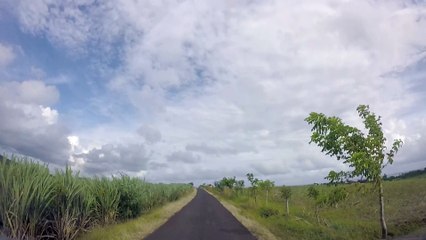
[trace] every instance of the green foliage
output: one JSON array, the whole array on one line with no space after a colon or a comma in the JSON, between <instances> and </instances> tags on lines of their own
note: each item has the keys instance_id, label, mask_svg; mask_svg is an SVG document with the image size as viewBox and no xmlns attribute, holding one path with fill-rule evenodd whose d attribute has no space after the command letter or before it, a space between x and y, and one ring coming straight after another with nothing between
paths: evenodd
<instances>
[{"instance_id":1,"label":"green foliage","mask_svg":"<svg viewBox=\"0 0 426 240\"><path fill-rule=\"evenodd\" d=\"M254 178L254 174L252 173L247 173L246 175L251 185L250 190L255 202L256 202L257 196L257 194L256 194L259 182L259 180L258 178Z\"/></svg>"},{"instance_id":2,"label":"green foliage","mask_svg":"<svg viewBox=\"0 0 426 240\"><path fill-rule=\"evenodd\" d=\"M279 211L273 208L267 207L261 207L259 210L259 215L264 218L267 218L273 216L277 216L279 213Z\"/></svg>"},{"instance_id":3,"label":"green foliage","mask_svg":"<svg viewBox=\"0 0 426 240\"><path fill-rule=\"evenodd\" d=\"M92 189L95 199L96 217L102 225L114 223L118 213L118 209L120 197L119 192L117 186L106 177L98 178L93 179Z\"/></svg>"},{"instance_id":4,"label":"green foliage","mask_svg":"<svg viewBox=\"0 0 426 240\"><path fill-rule=\"evenodd\" d=\"M290 214L289 207L289 201L292 195L292 192L290 187L282 186L280 189L280 198L285 200L286 206L286 214L288 215Z\"/></svg>"},{"instance_id":5,"label":"green foliage","mask_svg":"<svg viewBox=\"0 0 426 240\"><path fill-rule=\"evenodd\" d=\"M52 202L50 210L52 219L51 226L54 236L59 239L74 239L79 232L90 226L90 223L93 218L94 199L93 195L88 192L92 191L83 179L79 178L78 174L73 174L72 170L68 167L66 167L65 171L57 171L50 180L54 183L54 201Z\"/></svg>"},{"instance_id":6,"label":"green foliage","mask_svg":"<svg viewBox=\"0 0 426 240\"><path fill-rule=\"evenodd\" d=\"M80 232L85 231L97 224L107 224L114 223L117 218L123 220L135 217L155 207L170 201L174 201L192 188L187 184L151 184L139 179L122 176L118 178L82 178L68 167L63 171L57 171L52 176L46 166L24 159L17 158L12 156L11 161L4 158L0 161L0 227L4 228L10 237L14 239L38 239L42 236L59 239L74 239Z\"/></svg>"},{"instance_id":7,"label":"green foliage","mask_svg":"<svg viewBox=\"0 0 426 240\"><path fill-rule=\"evenodd\" d=\"M315 200L317 200L320 194L318 190L315 187L311 186L310 186L307 191L308 191L307 196Z\"/></svg>"},{"instance_id":8,"label":"green foliage","mask_svg":"<svg viewBox=\"0 0 426 240\"><path fill-rule=\"evenodd\" d=\"M371 202L377 200L377 192L365 189L374 189L374 183L353 183L335 186L326 185L306 186L293 186L289 187L292 193L291 198L292 204L290 216L284 217L286 208L280 195L280 188L271 189L271 196L268 208L279 210L279 215L265 218L260 216L260 208L265 207L264 202L260 201L256 203L252 201L253 196L249 188L244 189L242 194L236 195L227 195L222 192L211 189L220 197L236 206L241 214L257 221L273 233L279 239L307 239L311 240L332 239L380 239L380 226L376 215L371 213L377 212L377 206ZM396 237L403 236L420 228L425 228L426 224L423 220L426 212L426 178L414 178L410 179L398 180L384 182L387 216L389 232ZM344 187L347 197L338 204L338 209L327 202L334 189ZM318 202L307 195L310 186L318 191ZM316 207L321 202L325 204L318 206L319 215L317 219ZM258 197L263 196L261 192L257 192Z\"/></svg>"},{"instance_id":9,"label":"green foliage","mask_svg":"<svg viewBox=\"0 0 426 240\"><path fill-rule=\"evenodd\" d=\"M349 194L348 193L343 187L333 187L333 189L329 192L327 200L327 204L331 206L333 206L337 208L339 203L347 199Z\"/></svg>"},{"instance_id":10,"label":"green foliage","mask_svg":"<svg viewBox=\"0 0 426 240\"><path fill-rule=\"evenodd\" d=\"M112 178L119 197L118 202L118 210L117 214L119 219L124 219L133 218L141 214L142 212L143 190L145 182L135 178L131 178L128 176L123 175L121 178Z\"/></svg>"},{"instance_id":11,"label":"green foliage","mask_svg":"<svg viewBox=\"0 0 426 240\"><path fill-rule=\"evenodd\" d=\"M244 180L238 180L236 183L235 188L238 192L239 191L243 189L244 187Z\"/></svg>"},{"instance_id":12,"label":"green foliage","mask_svg":"<svg viewBox=\"0 0 426 240\"><path fill-rule=\"evenodd\" d=\"M228 189L233 189L237 184L236 177L230 178L232 177L226 178L228 177L224 177L223 179L214 183L215 187L223 191L225 187L230 188Z\"/></svg>"},{"instance_id":13,"label":"green foliage","mask_svg":"<svg viewBox=\"0 0 426 240\"><path fill-rule=\"evenodd\" d=\"M342 120L337 117L328 117L321 113L312 112L305 120L308 124L313 125L311 139L310 143L314 142L323 149L321 151L330 156L335 156L337 160L341 160L351 168L351 171L341 171L339 172L331 171L326 178L332 183L338 183L351 178L359 177L364 178L368 181L374 182L378 190L380 209L380 220L382 232L382 239L387 238L387 228L384 213L384 197L382 183L382 169L388 164L392 164L395 155L403 144L402 140L395 139L390 150L386 153L386 139L384 136L382 128L381 117L376 115L370 111L368 105L360 105L357 109L358 114L363 121L367 134L354 127L344 124Z\"/></svg>"},{"instance_id":14,"label":"green foliage","mask_svg":"<svg viewBox=\"0 0 426 240\"><path fill-rule=\"evenodd\" d=\"M286 186L282 186L280 189L280 197L285 200L287 200L291 198L292 194L291 188Z\"/></svg>"},{"instance_id":15,"label":"green foliage","mask_svg":"<svg viewBox=\"0 0 426 240\"><path fill-rule=\"evenodd\" d=\"M339 203L347 199L349 194L348 193L345 189L344 187L332 186L328 186L332 188L330 191L329 189L325 189L321 192L316 188L314 186L310 186L307 190L307 196L312 199L313 199L315 203L318 207L331 206L337 207Z\"/></svg>"},{"instance_id":16,"label":"green foliage","mask_svg":"<svg viewBox=\"0 0 426 240\"><path fill-rule=\"evenodd\" d=\"M385 180L405 179L416 177L426 177L426 168L423 169L415 170L400 174L396 176L386 176L386 173L383 178Z\"/></svg>"},{"instance_id":17,"label":"green foliage","mask_svg":"<svg viewBox=\"0 0 426 240\"><path fill-rule=\"evenodd\" d=\"M258 184L259 188L265 191L265 199L266 205L268 204L269 194L269 193L274 186L275 185L273 181L267 180L261 180L257 182L259 183Z\"/></svg>"},{"instance_id":18,"label":"green foliage","mask_svg":"<svg viewBox=\"0 0 426 240\"><path fill-rule=\"evenodd\" d=\"M254 177L253 173L247 173L246 175L252 187L257 187L259 180L260 179L254 178Z\"/></svg>"},{"instance_id":19,"label":"green foliage","mask_svg":"<svg viewBox=\"0 0 426 240\"><path fill-rule=\"evenodd\" d=\"M273 181L267 180L260 180L258 184L259 188L266 191L269 191L274 187L275 183Z\"/></svg>"},{"instance_id":20,"label":"green foliage","mask_svg":"<svg viewBox=\"0 0 426 240\"><path fill-rule=\"evenodd\" d=\"M11 160L7 160L5 156L0 162L0 222L10 230L10 237L16 239L20 239L28 237L32 237L42 233L40 229L44 224L49 216L48 209L54 199L54 186L47 168L43 166L26 159L22 159L22 162L16 162L17 158L13 156Z\"/></svg>"},{"instance_id":21,"label":"green foliage","mask_svg":"<svg viewBox=\"0 0 426 240\"><path fill-rule=\"evenodd\" d=\"M368 105L360 105L357 109L359 115L362 119L368 134L364 134L361 130L343 123L341 119L337 117L328 117L321 113L312 112L305 120L308 124L313 125L310 143L314 142L321 147L323 152L327 155L334 156L348 165L354 170L345 172L339 172L331 171L327 178L332 182L339 182L349 178L364 177L368 181L377 181L381 179L382 168L388 164L392 164L394 156L402 145L402 140L398 139L394 140L391 149L386 153L386 141L382 129L381 117L376 115L370 111Z\"/></svg>"}]
</instances>

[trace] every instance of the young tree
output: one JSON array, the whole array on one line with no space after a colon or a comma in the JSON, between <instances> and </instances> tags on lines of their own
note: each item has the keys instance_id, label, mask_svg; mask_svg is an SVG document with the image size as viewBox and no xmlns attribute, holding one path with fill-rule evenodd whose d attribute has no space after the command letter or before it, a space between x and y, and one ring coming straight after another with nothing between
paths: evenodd
<instances>
[{"instance_id":1,"label":"young tree","mask_svg":"<svg viewBox=\"0 0 426 240\"><path fill-rule=\"evenodd\" d=\"M290 187L282 186L282 188L280 190L280 194L281 198L285 200L286 202L286 212L288 216L289 214L289 199L291 198L292 192Z\"/></svg>"},{"instance_id":2,"label":"young tree","mask_svg":"<svg viewBox=\"0 0 426 240\"><path fill-rule=\"evenodd\" d=\"M326 195L323 194L325 193L320 193L320 191L313 186L310 186L308 189L308 194L307 192L308 197L314 200L315 208L315 215L317 219L317 222L320 223L320 218L319 213L321 208L325 206L327 203L327 199Z\"/></svg>"},{"instance_id":3,"label":"young tree","mask_svg":"<svg viewBox=\"0 0 426 240\"><path fill-rule=\"evenodd\" d=\"M251 185L251 191L254 198L255 204L256 202L256 191L258 187L259 179L255 178L254 177L253 173L247 173L246 175Z\"/></svg>"},{"instance_id":4,"label":"young tree","mask_svg":"<svg viewBox=\"0 0 426 240\"><path fill-rule=\"evenodd\" d=\"M266 198L265 199L266 205L268 205L269 193L272 189L274 186L274 182L269 180L262 180L258 182L259 188L260 188L264 190L266 194Z\"/></svg>"},{"instance_id":5,"label":"young tree","mask_svg":"<svg viewBox=\"0 0 426 240\"><path fill-rule=\"evenodd\" d=\"M380 208L380 219L382 235L383 240L387 237L387 228L385 220L382 178L382 169L387 165L393 163L394 156L403 144L402 140L395 139L390 150L386 153L386 139L384 136L382 128L381 117L371 112L368 105L361 105L357 107L358 115L362 118L367 134L354 127L344 124L340 118L336 117L328 117L321 113L312 112L305 120L308 124L313 125L310 143L314 142L319 146L326 155L334 156L339 160L343 160L343 162L351 167L352 171L342 172L331 171L326 178L332 183L341 182L348 179L360 177L372 182L378 191L378 197Z\"/></svg>"},{"instance_id":6,"label":"young tree","mask_svg":"<svg viewBox=\"0 0 426 240\"><path fill-rule=\"evenodd\" d=\"M236 181L236 183L234 189L236 190L237 194L239 194L243 191L244 187L244 180L240 180Z\"/></svg>"}]
</instances>

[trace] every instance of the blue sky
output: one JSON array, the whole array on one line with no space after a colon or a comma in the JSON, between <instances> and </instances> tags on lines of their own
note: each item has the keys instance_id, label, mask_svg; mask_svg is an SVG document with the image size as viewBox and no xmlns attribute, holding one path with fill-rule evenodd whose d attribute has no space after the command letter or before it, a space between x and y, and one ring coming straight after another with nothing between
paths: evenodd
<instances>
[{"instance_id":1,"label":"blue sky","mask_svg":"<svg viewBox=\"0 0 426 240\"><path fill-rule=\"evenodd\" d=\"M405 144L394 164L385 170L389 174L426 167L423 147L426 143L426 82L426 4L421 2L391 1L255 1L133 1L127 0L98 2L93 0L65 1L41 0L21 0L0 2L0 115L0 150L27 155L57 167L67 164L87 175L109 175L121 172L155 181L178 182L182 181L207 182L226 176L244 177L247 172L285 184L299 184L322 181L330 170L346 169L344 165L323 155L316 146L308 145L310 130L303 119L312 111L341 116L346 122L362 127L354 109L360 104L369 104L372 110L383 117L384 130L388 139L402 138Z\"/></svg>"}]
</instances>

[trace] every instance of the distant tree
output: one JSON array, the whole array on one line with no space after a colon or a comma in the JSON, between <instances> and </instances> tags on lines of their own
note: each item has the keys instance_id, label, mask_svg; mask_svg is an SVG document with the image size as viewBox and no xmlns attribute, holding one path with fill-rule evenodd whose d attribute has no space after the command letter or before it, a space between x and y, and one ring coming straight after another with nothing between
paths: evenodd
<instances>
[{"instance_id":1,"label":"distant tree","mask_svg":"<svg viewBox=\"0 0 426 240\"><path fill-rule=\"evenodd\" d=\"M267 180L260 180L258 184L261 189L265 191L266 195L265 199L266 205L268 205L269 193L272 189L274 186L275 185L273 181Z\"/></svg>"},{"instance_id":2,"label":"distant tree","mask_svg":"<svg viewBox=\"0 0 426 240\"><path fill-rule=\"evenodd\" d=\"M244 185L244 180L239 180L237 181L236 182L235 187L234 187L237 193L237 194L241 193L242 189L243 191Z\"/></svg>"},{"instance_id":3,"label":"distant tree","mask_svg":"<svg viewBox=\"0 0 426 240\"><path fill-rule=\"evenodd\" d=\"M289 214L289 201L291 197L292 193L291 189L290 187L282 186L280 190L280 197L285 200L286 204L286 212L288 216Z\"/></svg>"},{"instance_id":4,"label":"distant tree","mask_svg":"<svg viewBox=\"0 0 426 240\"><path fill-rule=\"evenodd\" d=\"M368 105L361 105L357 107L358 115L362 118L367 134L354 127L344 124L340 118L336 117L328 117L321 113L312 112L305 120L308 124L313 125L310 143L314 142L319 146L326 155L334 156L353 169L352 171L342 172L331 171L326 178L332 183L341 182L353 178L364 177L367 181L371 181L378 190L378 197L380 208L380 219L382 235L382 239L387 238L387 228L385 220L382 178L382 169L387 165L393 163L394 156L403 144L402 140L395 139L390 150L386 153L386 139L384 136L382 128L381 117L376 115L370 111Z\"/></svg>"},{"instance_id":5,"label":"distant tree","mask_svg":"<svg viewBox=\"0 0 426 240\"><path fill-rule=\"evenodd\" d=\"M232 177L226 178L228 177L224 177L223 179L214 183L215 187L221 191L223 191L225 188L226 187L230 189L233 189L237 184L236 177L230 178Z\"/></svg>"},{"instance_id":6,"label":"distant tree","mask_svg":"<svg viewBox=\"0 0 426 240\"><path fill-rule=\"evenodd\" d=\"M253 173L247 173L246 175L251 185L250 189L253 197L254 197L254 201L256 202L256 194L259 182L259 179L255 178L254 177Z\"/></svg>"}]
</instances>

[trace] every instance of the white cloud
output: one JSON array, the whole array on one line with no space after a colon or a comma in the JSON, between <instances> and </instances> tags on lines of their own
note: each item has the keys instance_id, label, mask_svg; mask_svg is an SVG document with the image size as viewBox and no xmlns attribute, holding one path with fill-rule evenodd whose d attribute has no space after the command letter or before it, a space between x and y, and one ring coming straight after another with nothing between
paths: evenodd
<instances>
[{"instance_id":1,"label":"white cloud","mask_svg":"<svg viewBox=\"0 0 426 240\"><path fill-rule=\"evenodd\" d=\"M41 114L45 119L46 121L49 125L57 123L58 113L55 109L50 109L52 108L48 107L39 106L42 112Z\"/></svg>"},{"instance_id":2,"label":"white cloud","mask_svg":"<svg viewBox=\"0 0 426 240\"><path fill-rule=\"evenodd\" d=\"M58 101L59 97L59 93L57 89L53 86L47 85L41 81L37 81L29 80L30 81L16 82L3 82L0 91L0 95L9 102L14 103L30 104L45 105L53 105Z\"/></svg>"},{"instance_id":3,"label":"white cloud","mask_svg":"<svg viewBox=\"0 0 426 240\"><path fill-rule=\"evenodd\" d=\"M162 137L160 132L157 130L149 126L145 126L145 125L138 128L137 133L143 137L144 137L147 143L151 144L156 143L160 141Z\"/></svg>"},{"instance_id":4,"label":"white cloud","mask_svg":"<svg viewBox=\"0 0 426 240\"><path fill-rule=\"evenodd\" d=\"M79 141L79 137L77 136L70 135L72 136L68 136L67 138L71 146L73 153L76 149L77 148L78 148L80 144Z\"/></svg>"},{"instance_id":5,"label":"white cloud","mask_svg":"<svg viewBox=\"0 0 426 240\"><path fill-rule=\"evenodd\" d=\"M16 57L14 52L12 48L10 46L4 45L1 42L0 44L0 68L9 65L15 58Z\"/></svg>"},{"instance_id":6,"label":"white cloud","mask_svg":"<svg viewBox=\"0 0 426 240\"><path fill-rule=\"evenodd\" d=\"M48 86L41 82L31 81L25 81L20 83L16 82L0 82L0 114L2 117L0 120L0 130L2 133L0 136L0 146L22 154L37 158L47 162L62 165L68 161L69 151L69 144L66 137L69 130L60 123L57 122L58 116L58 112L54 109L43 104L52 104L56 102L59 97L59 93L55 87Z\"/></svg>"},{"instance_id":7,"label":"white cloud","mask_svg":"<svg viewBox=\"0 0 426 240\"><path fill-rule=\"evenodd\" d=\"M200 161L200 156L188 151L178 151L171 153L168 157L167 155L167 160L170 162L178 162L191 163L195 163Z\"/></svg>"},{"instance_id":8,"label":"white cloud","mask_svg":"<svg viewBox=\"0 0 426 240\"><path fill-rule=\"evenodd\" d=\"M146 165L148 161L148 154L144 146L139 144L119 145L107 144L102 146L99 148L93 148L86 153L74 154L73 158L82 160L84 163L80 166L83 172L89 174L104 174L102 175L115 174L120 172L129 173L136 173L142 170L146 169Z\"/></svg>"},{"instance_id":9,"label":"white cloud","mask_svg":"<svg viewBox=\"0 0 426 240\"><path fill-rule=\"evenodd\" d=\"M216 155L216 156L224 154L226 155L230 154L231 155L235 155L240 153L249 152L255 152L255 148L252 146L246 146L239 144L239 146L226 147L216 146L210 146L204 143L200 144L190 144L186 145L186 150L189 151L200 152L206 154Z\"/></svg>"},{"instance_id":10,"label":"white cloud","mask_svg":"<svg viewBox=\"0 0 426 240\"><path fill-rule=\"evenodd\" d=\"M247 171L283 181L295 183L295 176L306 176L305 181L321 181L329 169L344 167L335 160L328 159L313 146L309 146L309 127L303 120L312 110L340 116L349 123L362 126L355 111L357 104L370 104L373 111L382 116L388 138L402 136L407 140L404 148L417 150L400 152L401 161L394 164L400 169L412 167L423 151L419 148L426 134L426 128L415 129L426 117L422 92L413 91L412 86L424 86L423 80L406 81L400 76L406 68L417 64L419 60L426 57L422 51L426 44L426 5L396 1L224 1L121 1L117 2L105 1L101 3L91 1L54 3L21 1L16 10L22 26L29 32L41 33L68 51L84 52L99 44L101 50L107 53L117 47L119 67L115 69L107 84L110 91L103 98L122 101L114 96L124 97L123 104L111 105L100 99L98 105L106 107L111 116L126 103L137 109L133 126L117 127L121 123L116 121L113 129L105 125L89 131L81 139L82 145L91 150L84 156L92 173L122 169L127 170L136 163L132 160L120 163L112 152L136 151L123 146L136 143L133 130L142 122L149 124L137 130L147 143L155 143L143 148L151 152L147 177L156 180L170 180L208 179L225 174L242 176ZM110 138L119 139L119 147L106 147ZM29 102L40 101L41 96L29 96ZM55 102L54 94L43 104ZM143 170L146 165L139 165L134 169ZM144 164L148 155L141 153Z\"/></svg>"}]
</instances>

